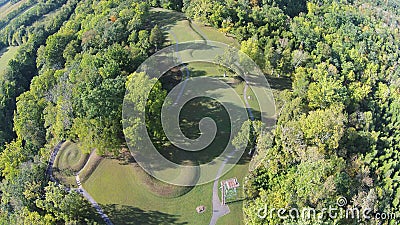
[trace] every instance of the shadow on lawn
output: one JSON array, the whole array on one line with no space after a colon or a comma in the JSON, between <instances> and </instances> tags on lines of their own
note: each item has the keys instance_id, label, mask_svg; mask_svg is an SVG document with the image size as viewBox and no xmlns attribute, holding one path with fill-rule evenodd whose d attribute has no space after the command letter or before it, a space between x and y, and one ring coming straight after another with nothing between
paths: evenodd
<instances>
[{"instance_id":1,"label":"shadow on lawn","mask_svg":"<svg viewBox=\"0 0 400 225\"><path fill-rule=\"evenodd\" d=\"M112 204L108 204L106 205L102 205L102 207L108 215L113 223L113 224L118 225L178 225L182 225L189 224L186 222L179 222L179 216L165 213L157 211L145 211L141 209L132 206Z\"/></svg>"},{"instance_id":2,"label":"shadow on lawn","mask_svg":"<svg viewBox=\"0 0 400 225\"><path fill-rule=\"evenodd\" d=\"M271 88L271 89L278 90L288 90L292 88L292 82L290 78L288 77L278 77L266 76L267 79Z\"/></svg>"},{"instance_id":3,"label":"shadow on lawn","mask_svg":"<svg viewBox=\"0 0 400 225\"><path fill-rule=\"evenodd\" d=\"M153 25L157 24L161 27L167 26L171 26L176 25L177 22L183 20L187 20L186 16L182 13L167 10L159 9L158 10L160 11L155 10L151 10L149 13L149 20L147 24L150 25L155 26Z\"/></svg>"},{"instance_id":4,"label":"shadow on lawn","mask_svg":"<svg viewBox=\"0 0 400 225\"><path fill-rule=\"evenodd\" d=\"M209 163L217 157L220 156L227 146L231 137L231 123L235 123L249 119L247 118L231 118L223 105L213 99L206 97L199 97L191 100L184 105L180 112L179 119L179 127L182 132L187 138L196 139L200 137L201 133L199 129L199 123L204 117L212 118L216 124L217 128L216 136L213 140L207 147L200 151L185 151L173 145L164 146L159 149L159 153L173 162L181 165L189 161L195 164L202 164ZM245 154L241 158L238 164L245 164L252 158L248 156L249 149L247 149ZM238 107L237 105L230 102L225 102L223 104L234 111L244 110ZM260 114L260 112L252 109L254 115ZM172 131L170 132L178 134L178 131ZM235 163L228 160L228 164ZM201 73L205 73L205 71L198 71ZM154 141L152 134L149 134ZM188 92L191 90L185 90Z\"/></svg>"}]
</instances>

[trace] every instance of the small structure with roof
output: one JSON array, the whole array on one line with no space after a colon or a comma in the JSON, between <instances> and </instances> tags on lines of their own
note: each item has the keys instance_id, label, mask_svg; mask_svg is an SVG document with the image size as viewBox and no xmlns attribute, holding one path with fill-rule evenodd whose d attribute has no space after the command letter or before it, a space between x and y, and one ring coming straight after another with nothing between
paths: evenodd
<instances>
[{"instance_id":1,"label":"small structure with roof","mask_svg":"<svg viewBox=\"0 0 400 225\"><path fill-rule=\"evenodd\" d=\"M236 198L238 194L237 190L240 186L239 182L238 182L237 178L232 178L230 179L221 181L221 189L222 205L225 205L227 199L232 199L230 198L235 197Z\"/></svg>"}]
</instances>

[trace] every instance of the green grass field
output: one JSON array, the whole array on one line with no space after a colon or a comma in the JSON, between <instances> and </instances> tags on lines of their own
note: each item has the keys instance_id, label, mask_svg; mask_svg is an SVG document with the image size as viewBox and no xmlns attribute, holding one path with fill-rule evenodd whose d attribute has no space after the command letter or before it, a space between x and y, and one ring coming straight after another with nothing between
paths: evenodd
<instances>
[{"instance_id":1,"label":"green grass field","mask_svg":"<svg viewBox=\"0 0 400 225\"><path fill-rule=\"evenodd\" d=\"M88 158L88 154L83 154L81 150L79 149L77 144L72 142L68 141L64 143L56 157L53 165L55 177L62 182L71 186L76 186L75 175L78 171L82 169L86 162Z\"/></svg>"},{"instance_id":2,"label":"green grass field","mask_svg":"<svg viewBox=\"0 0 400 225\"><path fill-rule=\"evenodd\" d=\"M92 172L86 174L83 186L103 208L114 224L183 224L209 224L212 214L212 183L196 186L191 189L185 189L175 186L169 186L156 180L145 173L139 166L132 162L108 158L104 158L95 165L90 158L88 165ZM218 129L217 137L211 145L199 152L191 153L180 151L172 146L164 146L161 153L173 161L180 163L189 161L193 164L208 162L221 153L229 139L229 117L223 107L213 100L205 98L198 98L191 101L183 107L180 117L182 131L187 137L195 138L199 136L198 124L199 120L205 117L211 117L216 121ZM237 45L236 41L231 38L227 37L216 29L198 24L192 24L180 13L162 9L151 9L151 18L164 29L167 40L166 45L174 44L176 40L180 42L195 40L203 40L205 35L209 39L233 45ZM215 64L197 62L188 64L191 76L213 76L225 80L234 81L234 89L243 99L243 83L236 82L232 75L228 73L228 77L223 78L221 70ZM221 218L217 224L222 225L243 225L242 201L229 204L231 213ZM242 183L247 172L250 158L245 155L233 169L223 176L220 180L235 177ZM196 206L205 205L207 210L202 214L196 213ZM254 100L249 102L255 110L259 109ZM222 96L226 90L218 90ZM231 103L241 107L242 103ZM252 92L248 91L247 95L252 96Z\"/></svg>"},{"instance_id":3,"label":"green grass field","mask_svg":"<svg viewBox=\"0 0 400 225\"><path fill-rule=\"evenodd\" d=\"M192 27L205 37L205 38L209 40L221 42L235 47L240 47L240 46L236 39L235 39L231 37L227 36L218 30L212 27L208 26L195 22L193 22L192 25Z\"/></svg>"},{"instance_id":4,"label":"green grass field","mask_svg":"<svg viewBox=\"0 0 400 225\"><path fill-rule=\"evenodd\" d=\"M14 4L11 4L11 2L9 2L0 7L0 19L4 18L7 14L17 9L23 4L28 1L26 0L22 0Z\"/></svg>"},{"instance_id":5,"label":"green grass field","mask_svg":"<svg viewBox=\"0 0 400 225\"><path fill-rule=\"evenodd\" d=\"M0 51L0 77L3 74L7 66L9 61L14 57L17 52L17 50L20 48L17 46L12 46L10 47L5 48L1 50Z\"/></svg>"},{"instance_id":6,"label":"green grass field","mask_svg":"<svg viewBox=\"0 0 400 225\"><path fill-rule=\"evenodd\" d=\"M83 154L81 150L79 149L77 144L67 141L69 142L64 143L62 147L57 155L54 165L55 166L61 170L66 170L70 169L74 172L78 172L84 165L87 159L88 154Z\"/></svg>"},{"instance_id":7,"label":"green grass field","mask_svg":"<svg viewBox=\"0 0 400 225\"><path fill-rule=\"evenodd\" d=\"M234 39L225 35L221 32L214 28L205 26L198 23L189 21L183 13L173 11L159 8L154 8L150 10L152 22L153 25L157 24L164 29L167 41L166 44L168 45L176 43L177 40L180 44L182 42L198 40L209 40L221 42L226 44L235 46L239 46L238 42Z\"/></svg>"},{"instance_id":8,"label":"green grass field","mask_svg":"<svg viewBox=\"0 0 400 225\"><path fill-rule=\"evenodd\" d=\"M208 224L211 217L211 196L210 192L212 184L197 186L184 195L176 198L165 198L158 196L151 192L140 177L141 168L131 164L124 164L117 160L111 159L104 159L90 177L83 185L86 190L100 203L105 211L110 217L114 224L135 224L139 225L146 224L151 225L166 224ZM200 205L205 205L207 209L203 214L197 214L195 208Z\"/></svg>"}]
</instances>

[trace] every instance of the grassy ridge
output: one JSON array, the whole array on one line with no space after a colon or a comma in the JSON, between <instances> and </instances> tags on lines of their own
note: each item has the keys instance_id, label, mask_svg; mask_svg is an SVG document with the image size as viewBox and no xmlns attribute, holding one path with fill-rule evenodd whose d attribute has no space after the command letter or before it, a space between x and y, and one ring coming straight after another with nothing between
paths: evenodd
<instances>
[{"instance_id":1,"label":"grassy ridge","mask_svg":"<svg viewBox=\"0 0 400 225\"><path fill-rule=\"evenodd\" d=\"M129 164L122 164L119 160L105 159L100 164L87 181L82 185L99 203L103 204L103 208L110 217L114 224L175 224L207 224L211 217L211 196L210 192L212 184L203 185L194 187L188 194L175 198L163 198L156 195L144 184L140 177L140 173L137 171L142 169ZM208 208L204 214L197 214L195 208L200 205L204 205Z\"/></svg>"},{"instance_id":2,"label":"grassy ridge","mask_svg":"<svg viewBox=\"0 0 400 225\"><path fill-rule=\"evenodd\" d=\"M64 143L60 150L55 159L53 168L55 169L53 173L56 179L69 186L76 186L75 175L85 164L87 160L88 156L87 154L83 154L76 144L68 141L69 142Z\"/></svg>"},{"instance_id":3,"label":"grassy ridge","mask_svg":"<svg viewBox=\"0 0 400 225\"><path fill-rule=\"evenodd\" d=\"M9 61L14 58L15 54L16 56L17 50L20 48L17 46L13 46L5 48L1 50L0 51L0 75L1 77L4 73Z\"/></svg>"},{"instance_id":4,"label":"grassy ridge","mask_svg":"<svg viewBox=\"0 0 400 225\"><path fill-rule=\"evenodd\" d=\"M88 155L87 154L83 154L79 148L78 149L78 145L72 142L66 142L62 147L57 155L56 159L55 160L54 166L60 169L61 170L70 170L74 172L78 172L84 165L87 160Z\"/></svg>"}]
</instances>

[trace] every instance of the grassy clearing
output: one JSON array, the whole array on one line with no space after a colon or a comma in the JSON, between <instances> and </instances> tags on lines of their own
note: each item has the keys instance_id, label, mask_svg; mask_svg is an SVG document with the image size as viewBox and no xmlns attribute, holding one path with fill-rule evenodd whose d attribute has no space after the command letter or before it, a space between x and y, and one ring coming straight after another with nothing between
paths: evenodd
<instances>
[{"instance_id":1,"label":"grassy clearing","mask_svg":"<svg viewBox=\"0 0 400 225\"><path fill-rule=\"evenodd\" d=\"M107 158L92 162L92 156L88 163L91 173L86 173L83 186L103 208L110 217L114 224L209 224L212 213L212 182L207 184L194 187L190 189L182 189L166 185L150 177L139 167L131 162L124 162L120 160ZM188 138L197 138L200 134L198 123L203 117L211 117L218 125L217 137L212 144L202 151L190 153L176 149L172 146L166 146L161 152L164 156L177 163L190 162L194 164L206 163L218 156L225 147L229 138L230 122L229 117L223 107L213 100L205 98L196 98L186 104L181 110L180 119L181 130ZM209 39L229 44L238 45L232 38L227 37L216 29L198 24L192 24L180 13L162 9L151 9L152 27L156 24L163 28L168 40L166 45L174 44L176 39L179 42L194 40L203 40L205 35ZM227 78L223 78L222 73L215 64L201 63L190 63L188 66L192 76L214 76L226 80L233 79L229 73ZM229 205L231 213L221 218L217 224L239 225L243 223L242 202L237 202ZM243 180L248 171L249 158L244 155L237 165L219 180L235 177L243 184ZM235 83L233 87L238 94L243 98L243 85ZM251 96L248 103L257 111L256 102L250 89L247 94ZM195 209L200 205L206 206L206 212L198 215ZM219 90L223 96L225 90ZM241 104L231 103L237 106Z\"/></svg>"},{"instance_id":2,"label":"grassy clearing","mask_svg":"<svg viewBox=\"0 0 400 225\"><path fill-rule=\"evenodd\" d=\"M79 175L81 182L85 182L91 175L96 169L97 167L104 158L101 156L97 155L96 150L93 150L95 151L91 153L90 156L86 162L86 163L80 172Z\"/></svg>"},{"instance_id":3,"label":"grassy clearing","mask_svg":"<svg viewBox=\"0 0 400 225\"><path fill-rule=\"evenodd\" d=\"M188 68L190 72L191 77L195 77L206 76L215 77L228 82L232 84L232 86L237 93L243 99L244 86L244 82L239 81L234 78L234 74L229 72L226 73L226 78L222 77L224 72L220 69L218 65L206 62L194 62L188 64ZM261 119L260 108L258 102L251 88L248 88L246 93L248 98L247 99L251 108L256 119Z\"/></svg>"},{"instance_id":4,"label":"grassy clearing","mask_svg":"<svg viewBox=\"0 0 400 225\"><path fill-rule=\"evenodd\" d=\"M9 61L14 57L17 52L17 50L20 48L17 46L13 46L5 48L1 50L0 51L0 76L2 76L2 75L5 71Z\"/></svg>"},{"instance_id":5,"label":"grassy clearing","mask_svg":"<svg viewBox=\"0 0 400 225\"><path fill-rule=\"evenodd\" d=\"M222 71L220 67L217 65L212 63L206 62L193 62L188 64L188 68L190 72L190 76L193 77L207 76L218 77L223 77L224 71ZM225 74L228 76L232 76L235 74L228 72Z\"/></svg>"},{"instance_id":6,"label":"grassy clearing","mask_svg":"<svg viewBox=\"0 0 400 225\"><path fill-rule=\"evenodd\" d=\"M11 4L11 2L9 2L4 5L0 7L0 19L4 18L7 14L17 9L23 4L28 1L26 0L22 0L14 4Z\"/></svg>"},{"instance_id":7,"label":"grassy clearing","mask_svg":"<svg viewBox=\"0 0 400 225\"><path fill-rule=\"evenodd\" d=\"M194 187L190 192L182 196L174 198L165 198L155 195L142 181L140 168L131 164L124 164L117 160L111 159L104 159L90 177L83 185L86 190L101 204L103 208L110 217L114 224L190 224L207 224L211 217L211 196L210 191L213 185L209 184ZM200 205L204 205L208 208L204 214L197 214L195 208Z\"/></svg>"},{"instance_id":8,"label":"grassy clearing","mask_svg":"<svg viewBox=\"0 0 400 225\"><path fill-rule=\"evenodd\" d=\"M87 160L88 154L83 154L81 150L79 149L77 144L69 141L68 141L63 144L63 145L58 153L54 163L54 166L61 170L70 170L74 172L78 172L79 170L83 168L84 165Z\"/></svg>"},{"instance_id":9,"label":"grassy clearing","mask_svg":"<svg viewBox=\"0 0 400 225\"><path fill-rule=\"evenodd\" d=\"M180 113L180 127L184 135L189 138L194 139L198 138L200 136L199 123L201 119L207 117L211 118L215 121L218 128L215 139L211 144L201 151L192 152L188 151L183 151L180 149L173 146L168 146L164 149L160 150L160 152L163 156L176 163L181 164L184 162L189 161L196 165L209 162L222 153L228 143L231 129L230 122L228 114L221 104L214 100L207 98L197 98L188 102L182 109Z\"/></svg>"},{"instance_id":10,"label":"grassy clearing","mask_svg":"<svg viewBox=\"0 0 400 225\"><path fill-rule=\"evenodd\" d=\"M153 18L149 22L154 25L158 24L164 31L166 38L166 45L170 45L176 43L177 40L179 43L188 41L197 40L202 40L202 37L193 30L190 26L190 22L186 19L185 14L169 10L159 8L155 8L150 10L150 18Z\"/></svg>"},{"instance_id":11,"label":"grassy clearing","mask_svg":"<svg viewBox=\"0 0 400 225\"><path fill-rule=\"evenodd\" d=\"M240 47L239 43L234 38L230 37L227 36L215 28L208 26L195 22L193 22L192 25L192 27L205 37L205 38L209 40L221 42L235 47Z\"/></svg>"},{"instance_id":12,"label":"grassy clearing","mask_svg":"<svg viewBox=\"0 0 400 225\"><path fill-rule=\"evenodd\" d=\"M182 21L177 21L176 25L172 26L169 30L168 34L167 39L171 44L176 42L177 40L179 43L196 40L200 40L204 39L189 26L190 22L187 20L180 20Z\"/></svg>"},{"instance_id":13,"label":"grassy clearing","mask_svg":"<svg viewBox=\"0 0 400 225\"><path fill-rule=\"evenodd\" d=\"M68 141L64 143L56 157L54 163L54 175L56 179L69 186L76 187L75 174L81 169L82 169L86 162L89 154L83 154L76 143L70 142Z\"/></svg>"},{"instance_id":14,"label":"grassy clearing","mask_svg":"<svg viewBox=\"0 0 400 225\"><path fill-rule=\"evenodd\" d=\"M154 8L150 10L152 20L150 23L154 25L157 24L163 28L165 32L166 38L166 45L174 44L177 40L180 44L182 42L198 40L209 40L221 42L230 45L237 47L239 46L238 42L234 38L226 36L221 32L214 28L205 26L201 24L195 22L189 21L183 13L181 13L165 9L159 8Z\"/></svg>"}]
</instances>

